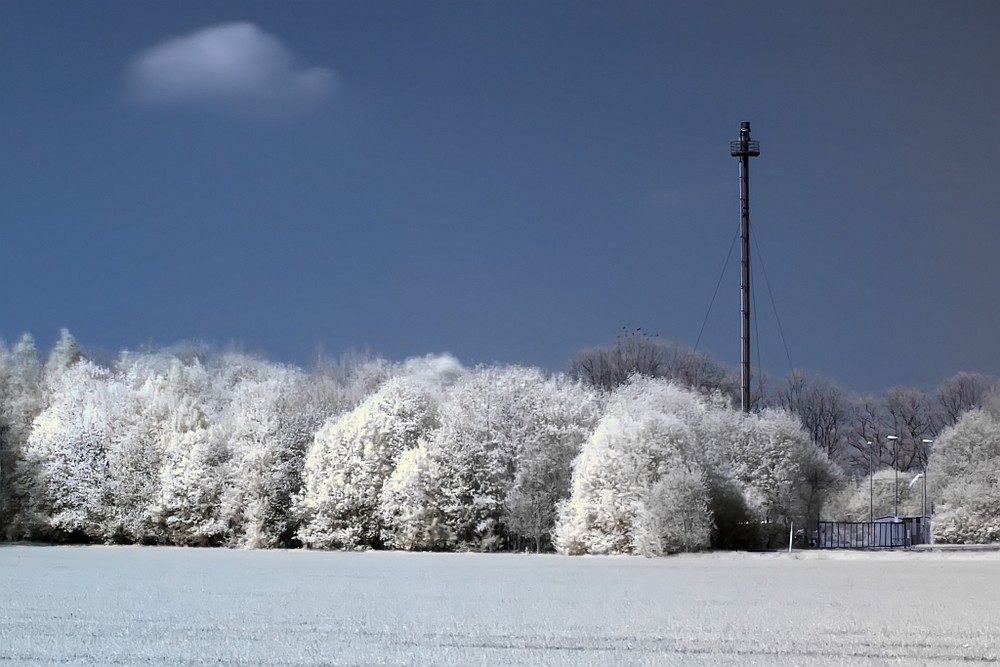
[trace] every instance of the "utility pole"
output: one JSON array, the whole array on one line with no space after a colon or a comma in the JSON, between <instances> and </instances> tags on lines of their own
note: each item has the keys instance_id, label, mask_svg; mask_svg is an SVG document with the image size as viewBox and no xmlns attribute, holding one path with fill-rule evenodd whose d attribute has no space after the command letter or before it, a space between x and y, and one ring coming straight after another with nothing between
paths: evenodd
<instances>
[{"instance_id":1,"label":"utility pole","mask_svg":"<svg viewBox=\"0 0 1000 667\"><path fill-rule=\"evenodd\" d=\"M742 319L741 336L742 347L741 356L741 405L743 413L749 413L751 404L750 393L751 376L750 315L751 290L750 275L750 229L749 206L749 158L759 156L760 152L759 142L750 139L750 122L742 122L738 141L731 142L731 156L739 158L740 164L741 239L742 243L741 277L741 315Z\"/></svg>"}]
</instances>

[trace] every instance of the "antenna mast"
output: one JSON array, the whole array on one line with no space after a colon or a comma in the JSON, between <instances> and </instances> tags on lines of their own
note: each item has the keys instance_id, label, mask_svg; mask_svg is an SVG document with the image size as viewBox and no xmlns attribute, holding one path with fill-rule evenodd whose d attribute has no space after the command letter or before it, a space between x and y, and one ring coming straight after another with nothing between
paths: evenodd
<instances>
[{"instance_id":1,"label":"antenna mast","mask_svg":"<svg viewBox=\"0 0 1000 667\"><path fill-rule=\"evenodd\" d=\"M750 344L750 231L749 204L749 158L760 156L759 142L750 139L750 122L742 122L738 141L731 142L731 156L739 158L740 166L741 239L742 246L741 313L742 322L741 333L742 350L741 355L741 405L743 413L750 413L750 371L751 367Z\"/></svg>"}]
</instances>

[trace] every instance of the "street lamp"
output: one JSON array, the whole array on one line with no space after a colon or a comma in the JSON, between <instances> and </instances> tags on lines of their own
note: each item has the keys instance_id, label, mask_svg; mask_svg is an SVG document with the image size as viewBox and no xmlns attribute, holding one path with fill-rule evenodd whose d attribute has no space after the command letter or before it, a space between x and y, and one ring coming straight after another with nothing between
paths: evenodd
<instances>
[{"instance_id":1,"label":"street lamp","mask_svg":"<svg viewBox=\"0 0 1000 667\"><path fill-rule=\"evenodd\" d=\"M870 522L874 522L874 515L873 510L874 506L873 473L873 444L871 440L861 439L869 446L869 462L870 484Z\"/></svg>"},{"instance_id":2,"label":"street lamp","mask_svg":"<svg viewBox=\"0 0 1000 667\"><path fill-rule=\"evenodd\" d=\"M930 452L928 451L924 459L923 490L922 508L923 512L921 519L921 523L924 528L924 541L929 544L931 541L930 521L929 512L932 513L933 509L932 503L928 503L927 490L927 468ZM935 440L927 438L923 438L922 443L926 445L929 449Z\"/></svg>"},{"instance_id":3,"label":"street lamp","mask_svg":"<svg viewBox=\"0 0 1000 667\"><path fill-rule=\"evenodd\" d=\"M894 499L894 518L898 520L898 442L899 438L895 435L888 435L886 439L893 441L893 463L895 474Z\"/></svg>"},{"instance_id":4,"label":"street lamp","mask_svg":"<svg viewBox=\"0 0 1000 667\"><path fill-rule=\"evenodd\" d=\"M923 516L928 516L927 489L927 468L929 457L929 450L926 456L924 457L923 488L922 508ZM923 438L922 443L926 445L930 450L930 445L932 445L934 441L933 439Z\"/></svg>"}]
</instances>

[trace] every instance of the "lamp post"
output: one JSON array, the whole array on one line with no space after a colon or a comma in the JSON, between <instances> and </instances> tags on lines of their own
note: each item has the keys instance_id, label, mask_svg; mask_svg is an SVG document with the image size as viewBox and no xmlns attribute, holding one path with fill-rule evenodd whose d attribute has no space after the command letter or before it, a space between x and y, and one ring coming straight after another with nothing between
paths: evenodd
<instances>
[{"instance_id":1,"label":"lamp post","mask_svg":"<svg viewBox=\"0 0 1000 667\"><path fill-rule=\"evenodd\" d=\"M898 442L899 438L895 435L888 435L886 439L893 441L893 465L895 473L894 496L894 518L898 520Z\"/></svg>"},{"instance_id":2,"label":"lamp post","mask_svg":"<svg viewBox=\"0 0 1000 667\"><path fill-rule=\"evenodd\" d=\"M923 490L923 495L922 504L923 514L921 518L921 522L924 528L924 541L930 545L932 539L931 534L931 525L929 514L933 512L933 507L932 503L928 503L927 490L927 464L929 460L930 448L934 441L933 439L923 438L922 443L926 445L928 449L927 455L924 459Z\"/></svg>"},{"instance_id":3,"label":"lamp post","mask_svg":"<svg viewBox=\"0 0 1000 667\"><path fill-rule=\"evenodd\" d=\"M869 464L870 486L870 522L874 522L874 498L873 475L873 444L871 440L861 439L869 446Z\"/></svg>"},{"instance_id":4,"label":"lamp post","mask_svg":"<svg viewBox=\"0 0 1000 667\"><path fill-rule=\"evenodd\" d=\"M923 516L928 516L927 489L927 465L929 458L929 450L926 456L924 458L923 490L922 509ZM922 443L928 447L928 451L935 440L923 437Z\"/></svg>"}]
</instances>

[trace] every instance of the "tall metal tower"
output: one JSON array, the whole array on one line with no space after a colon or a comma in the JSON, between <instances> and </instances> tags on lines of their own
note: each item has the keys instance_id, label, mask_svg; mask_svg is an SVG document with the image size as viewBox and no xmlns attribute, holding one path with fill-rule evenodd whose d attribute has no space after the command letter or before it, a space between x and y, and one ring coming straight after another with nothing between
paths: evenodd
<instances>
[{"instance_id":1,"label":"tall metal tower","mask_svg":"<svg viewBox=\"0 0 1000 667\"><path fill-rule=\"evenodd\" d=\"M750 305L751 301L749 190L749 159L760 155L759 141L750 140L750 122L741 122L739 140L731 142L731 156L739 158L740 166L741 239L742 245L741 314L742 318L741 339L742 343L741 362L741 405L744 413L749 413L751 404L750 393L751 370L750 341Z\"/></svg>"}]
</instances>

